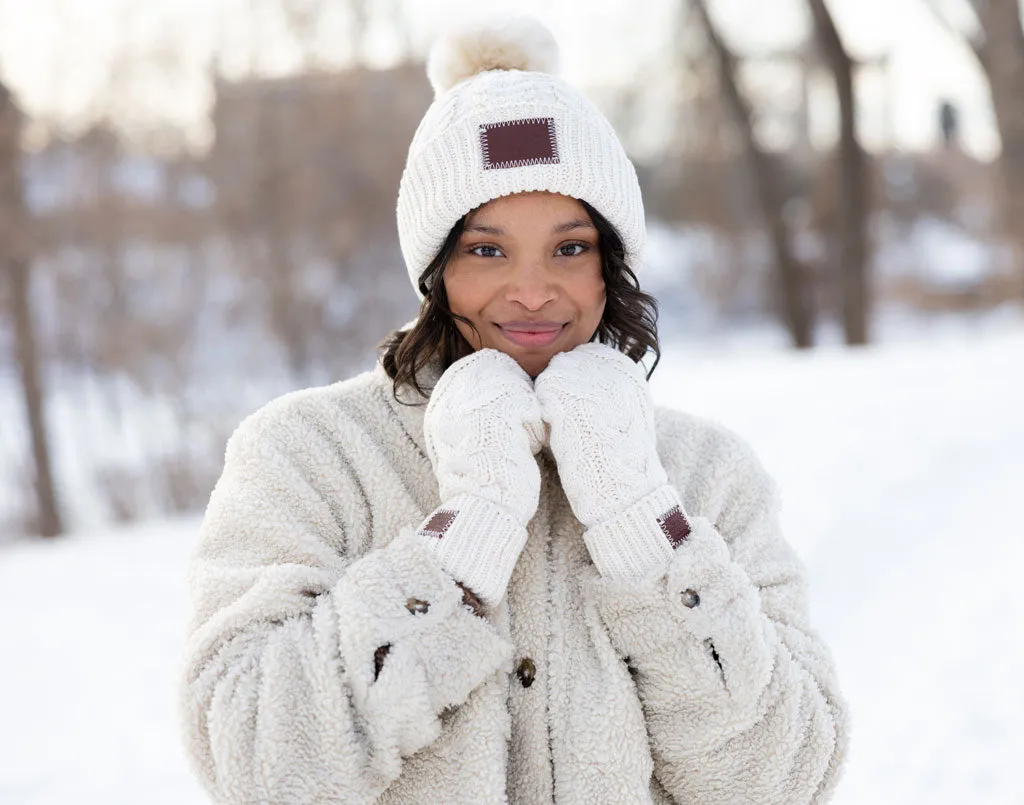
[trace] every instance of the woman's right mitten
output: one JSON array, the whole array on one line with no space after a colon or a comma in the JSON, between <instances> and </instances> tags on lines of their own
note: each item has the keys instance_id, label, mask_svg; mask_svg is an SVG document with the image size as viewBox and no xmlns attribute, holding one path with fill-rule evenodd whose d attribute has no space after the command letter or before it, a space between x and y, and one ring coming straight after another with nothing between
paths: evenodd
<instances>
[{"instance_id":1,"label":"woman's right mitten","mask_svg":"<svg viewBox=\"0 0 1024 805\"><path fill-rule=\"evenodd\" d=\"M482 349L450 365L433 390L425 413L424 427L427 452L438 481L442 505L429 515L417 531L452 577L472 590L488 607L495 605L504 595L513 570L527 538L526 526L539 505L540 473L535 457L544 442L544 424L531 379L513 358L497 350Z\"/></svg>"}]
</instances>

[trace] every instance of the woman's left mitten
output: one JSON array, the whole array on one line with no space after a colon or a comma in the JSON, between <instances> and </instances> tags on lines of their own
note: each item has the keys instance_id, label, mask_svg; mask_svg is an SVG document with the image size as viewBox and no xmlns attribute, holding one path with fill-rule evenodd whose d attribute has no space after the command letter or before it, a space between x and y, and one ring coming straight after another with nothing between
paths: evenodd
<instances>
[{"instance_id":1,"label":"woman's left mitten","mask_svg":"<svg viewBox=\"0 0 1024 805\"><path fill-rule=\"evenodd\" d=\"M657 452L653 402L643 368L626 355L604 344L588 343L556 355L534 383L544 419L550 425L550 447L556 461L562 486L576 517L587 528L584 537L594 563L605 577L638 577L655 567L666 567L678 542L685 538L688 529L676 490L670 484Z\"/></svg>"}]
</instances>

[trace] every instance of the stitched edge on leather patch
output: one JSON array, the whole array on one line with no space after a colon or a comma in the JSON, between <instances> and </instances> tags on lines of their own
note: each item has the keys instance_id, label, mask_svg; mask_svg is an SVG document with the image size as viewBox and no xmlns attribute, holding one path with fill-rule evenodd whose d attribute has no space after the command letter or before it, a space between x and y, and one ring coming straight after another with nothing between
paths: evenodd
<instances>
[{"instance_id":1,"label":"stitched edge on leather patch","mask_svg":"<svg viewBox=\"0 0 1024 805\"><path fill-rule=\"evenodd\" d=\"M560 162L554 118L533 118L480 125L480 136L484 169L500 169L542 164L551 164Z\"/></svg>"},{"instance_id":2,"label":"stitched edge on leather patch","mask_svg":"<svg viewBox=\"0 0 1024 805\"><path fill-rule=\"evenodd\" d=\"M454 521L458 513L450 510L442 510L435 513L428 522L424 524L420 530L421 534L438 538L442 538Z\"/></svg>"},{"instance_id":3,"label":"stitched edge on leather patch","mask_svg":"<svg viewBox=\"0 0 1024 805\"><path fill-rule=\"evenodd\" d=\"M658 518L658 523L673 549L686 540L691 532L690 524L678 505L674 506Z\"/></svg>"}]
</instances>

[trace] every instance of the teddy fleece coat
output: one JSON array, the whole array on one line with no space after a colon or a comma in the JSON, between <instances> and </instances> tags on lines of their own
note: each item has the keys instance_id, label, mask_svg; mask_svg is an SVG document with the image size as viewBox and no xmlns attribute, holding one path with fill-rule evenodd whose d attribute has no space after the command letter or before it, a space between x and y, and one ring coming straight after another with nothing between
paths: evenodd
<instances>
[{"instance_id":1,"label":"teddy fleece coat","mask_svg":"<svg viewBox=\"0 0 1024 805\"><path fill-rule=\"evenodd\" d=\"M442 501L424 447L423 406L396 402L390 381L380 368L345 382L286 395L248 418L229 441L224 472L211 498L189 574L193 607L181 691L186 749L194 771L216 803L760 803L769 804L825 802L838 780L846 743L846 717L830 653L809 625L804 568L779 532L776 489L744 442L721 426L678 412L658 409L658 450L671 484L678 490L692 530L665 567L628 581L602 578L592 562L548 451L540 453L541 497L504 600L481 616L463 602L463 592L413 530ZM403 402L424 402L406 391Z\"/></svg>"}]
</instances>

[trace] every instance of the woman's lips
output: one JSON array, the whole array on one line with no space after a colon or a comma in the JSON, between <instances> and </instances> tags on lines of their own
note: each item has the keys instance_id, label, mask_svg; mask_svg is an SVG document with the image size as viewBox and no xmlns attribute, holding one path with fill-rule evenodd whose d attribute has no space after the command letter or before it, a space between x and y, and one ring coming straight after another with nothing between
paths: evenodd
<instances>
[{"instance_id":1,"label":"woman's lips","mask_svg":"<svg viewBox=\"0 0 1024 805\"><path fill-rule=\"evenodd\" d=\"M560 336L565 326L564 324L546 323L541 324L519 323L510 323L503 325L496 325L501 333L506 339L519 346L535 348L548 346Z\"/></svg>"}]
</instances>

